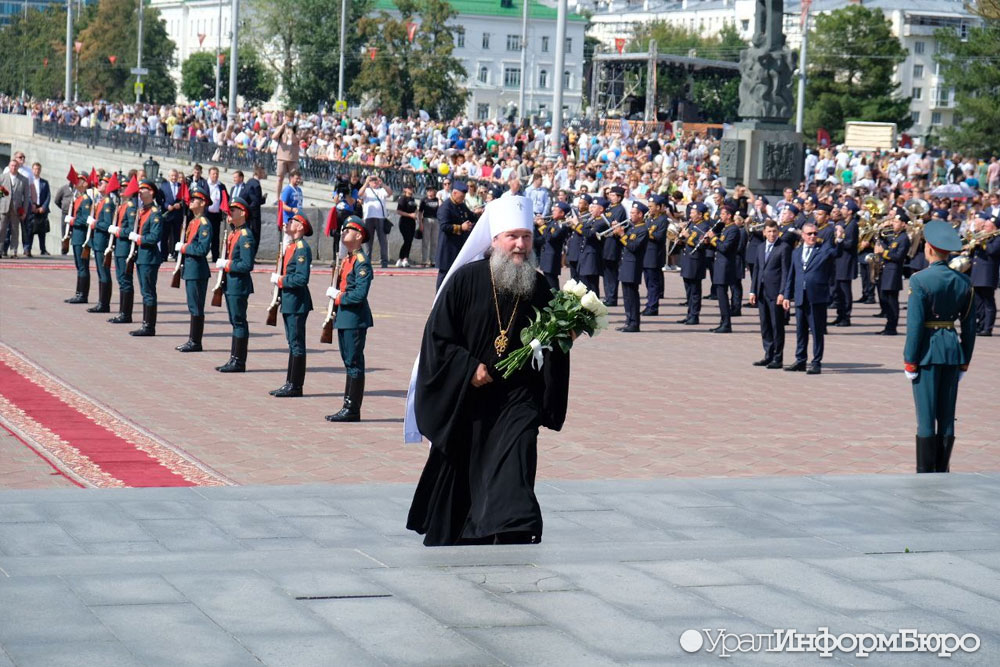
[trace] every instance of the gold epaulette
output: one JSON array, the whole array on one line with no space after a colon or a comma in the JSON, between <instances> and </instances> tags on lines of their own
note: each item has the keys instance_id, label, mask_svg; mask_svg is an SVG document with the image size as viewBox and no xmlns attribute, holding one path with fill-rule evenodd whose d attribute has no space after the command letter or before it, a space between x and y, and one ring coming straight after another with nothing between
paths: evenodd
<instances>
[{"instance_id":1,"label":"gold epaulette","mask_svg":"<svg viewBox=\"0 0 1000 667\"><path fill-rule=\"evenodd\" d=\"M302 248L304 247L304 244L302 240L301 239L297 241L296 246L296 247L301 249Z\"/></svg>"},{"instance_id":2,"label":"gold epaulette","mask_svg":"<svg viewBox=\"0 0 1000 667\"><path fill-rule=\"evenodd\" d=\"M247 236L248 234L248 232L246 228L242 228L241 231L241 236Z\"/></svg>"}]
</instances>

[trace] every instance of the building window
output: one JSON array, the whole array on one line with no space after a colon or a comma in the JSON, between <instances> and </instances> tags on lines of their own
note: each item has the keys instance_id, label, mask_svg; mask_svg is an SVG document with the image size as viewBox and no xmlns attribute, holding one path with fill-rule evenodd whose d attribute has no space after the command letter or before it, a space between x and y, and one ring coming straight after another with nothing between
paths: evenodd
<instances>
[{"instance_id":1,"label":"building window","mask_svg":"<svg viewBox=\"0 0 1000 667\"><path fill-rule=\"evenodd\" d=\"M952 88L947 88L941 87L936 89L935 102L937 107L950 107L954 89Z\"/></svg>"},{"instance_id":2,"label":"building window","mask_svg":"<svg viewBox=\"0 0 1000 667\"><path fill-rule=\"evenodd\" d=\"M549 36L541 36L541 52L549 52Z\"/></svg>"},{"instance_id":3,"label":"building window","mask_svg":"<svg viewBox=\"0 0 1000 667\"><path fill-rule=\"evenodd\" d=\"M571 77L569 71L564 71L563 84L563 89L571 89Z\"/></svg>"},{"instance_id":4,"label":"building window","mask_svg":"<svg viewBox=\"0 0 1000 667\"><path fill-rule=\"evenodd\" d=\"M539 73L538 86L543 89L547 88L548 83L547 78L548 80L548 75L547 70L543 69Z\"/></svg>"},{"instance_id":5,"label":"building window","mask_svg":"<svg viewBox=\"0 0 1000 667\"><path fill-rule=\"evenodd\" d=\"M455 44L456 48L464 48L465 44L465 32L464 28L455 28Z\"/></svg>"},{"instance_id":6,"label":"building window","mask_svg":"<svg viewBox=\"0 0 1000 667\"><path fill-rule=\"evenodd\" d=\"M565 41L565 52L567 53L571 53L572 51L572 38L567 37Z\"/></svg>"},{"instance_id":7,"label":"building window","mask_svg":"<svg viewBox=\"0 0 1000 667\"><path fill-rule=\"evenodd\" d=\"M921 41L916 41L913 47L913 51L914 55L920 55L924 54L925 48L925 42Z\"/></svg>"},{"instance_id":8,"label":"building window","mask_svg":"<svg viewBox=\"0 0 1000 667\"><path fill-rule=\"evenodd\" d=\"M521 36L516 34L508 34L506 40L506 51L520 51L521 47Z\"/></svg>"},{"instance_id":9,"label":"building window","mask_svg":"<svg viewBox=\"0 0 1000 667\"><path fill-rule=\"evenodd\" d=\"M910 117L913 125L920 125L920 111L911 111Z\"/></svg>"},{"instance_id":10,"label":"building window","mask_svg":"<svg viewBox=\"0 0 1000 667\"><path fill-rule=\"evenodd\" d=\"M519 88L521 79L521 71L519 67L504 67L504 87L509 88Z\"/></svg>"},{"instance_id":11,"label":"building window","mask_svg":"<svg viewBox=\"0 0 1000 667\"><path fill-rule=\"evenodd\" d=\"M952 122L953 126L958 126L961 124L962 120L961 115L957 113L954 113L953 116Z\"/></svg>"},{"instance_id":12,"label":"building window","mask_svg":"<svg viewBox=\"0 0 1000 667\"><path fill-rule=\"evenodd\" d=\"M924 71L924 66L921 64L913 64L913 70L912 77L915 79L922 79Z\"/></svg>"},{"instance_id":13,"label":"building window","mask_svg":"<svg viewBox=\"0 0 1000 667\"><path fill-rule=\"evenodd\" d=\"M486 84L489 82L489 71L487 66L480 66L478 78L479 82Z\"/></svg>"},{"instance_id":14,"label":"building window","mask_svg":"<svg viewBox=\"0 0 1000 667\"><path fill-rule=\"evenodd\" d=\"M913 87L911 92L911 96L913 100L922 100L922 87Z\"/></svg>"},{"instance_id":15,"label":"building window","mask_svg":"<svg viewBox=\"0 0 1000 667\"><path fill-rule=\"evenodd\" d=\"M931 125L941 125L942 119L941 112L932 112Z\"/></svg>"},{"instance_id":16,"label":"building window","mask_svg":"<svg viewBox=\"0 0 1000 667\"><path fill-rule=\"evenodd\" d=\"M741 31L746 33L749 29L749 20L747 19L743 19L745 20L741 20Z\"/></svg>"},{"instance_id":17,"label":"building window","mask_svg":"<svg viewBox=\"0 0 1000 667\"><path fill-rule=\"evenodd\" d=\"M476 111L476 116L477 120L485 120L489 119L490 104L486 103L477 104Z\"/></svg>"},{"instance_id":18,"label":"building window","mask_svg":"<svg viewBox=\"0 0 1000 667\"><path fill-rule=\"evenodd\" d=\"M490 47L490 33L483 33L482 38L482 48L487 51Z\"/></svg>"}]
</instances>

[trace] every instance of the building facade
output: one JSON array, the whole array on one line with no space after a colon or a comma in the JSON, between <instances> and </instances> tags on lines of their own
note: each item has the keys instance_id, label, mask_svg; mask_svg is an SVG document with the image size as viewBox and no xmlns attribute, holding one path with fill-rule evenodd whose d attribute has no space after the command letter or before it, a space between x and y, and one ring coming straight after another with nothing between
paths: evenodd
<instances>
[{"instance_id":1,"label":"building facade","mask_svg":"<svg viewBox=\"0 0 1000 667\"><path fill-rule=\"evenodd\" d=\"M217 47L226 51L231 45L231 5L229 1L221 2L217 0L150 0L150 6L158 10L166 28L167 33L176 46L174 66L170 69L170 74L180 91L181 77L181 65L192 54L203 51L214 53ZM222 78L228 78L228 65L224 64L221 74ZM179 100L184 102L183 96L179 94Z\"/></svg>"}]
</instances>

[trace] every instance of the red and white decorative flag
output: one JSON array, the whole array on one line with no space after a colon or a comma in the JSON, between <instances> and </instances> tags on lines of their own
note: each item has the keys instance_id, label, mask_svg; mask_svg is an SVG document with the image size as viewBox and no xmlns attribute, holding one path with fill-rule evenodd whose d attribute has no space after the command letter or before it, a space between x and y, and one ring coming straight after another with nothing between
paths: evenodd
<instances>
[{"instance_id":1,"label":"red and white decorative flag","mask_svg":"<svg viewBox=\"0 0 1000 667\"><path fill-rule=\"evenodd\" d=\"M108 59L111 64L111 65L115 65L117 59L117 55L110 55L109 54Z\"/></svg>"},{"instance_id":2,"label":"red and white decorative flag","mask_svg":"<svg viewBox=\"0 0 1000 667\"><path fill-rule=\"evenodd\" d=\"M49 60L46 56L46 58L43 58L43 67L47 67L48 65Z\"/></svg>"},{"instance_id":3,"label":"red and white decorative flag","mask_svg":"<svg viewBox=\"0 0 1000 667\"><path fill-rule=\"evenodd\" d=\"M219 53L218 56L218 61L220 66L224 64L226 55L225 53Z\"/></svg>"},{"instance_id":4,"label":"red and white decorative flag","mask_svg":"<svg viewBox=\"0 0 1000 667\"><path fill-rule=\"evenodd\" d=\"M197 37L198 35L199 46L202 46L204 41L206 37L206 33L198 33Z\"/></svg>"},{"instance_id":5,"label":"red and white decorative flag","mask_svg":"<svg viewBox=\"0 0 1000 667\"><path fill-rule=\"evenodd\" d=\"M800 26L802 30L805 30L807 25L808 17L811 5L811 0L802 0L801 5L801 9Z\"/></svg>"},{"instance_id":6,"label":"red and white decorative flag","mask_svg":"<svg viewBox=\"0 0 1000 667\"><path fill-rule=\"evenodd\" d=\"M76 41L74 44L74 49L77 54L81 52L83 45L84 44L80 41Z\"/></svg>"},{"instance_id":7,"label":"red and white decorative flag","mask_svg":"<svg viewBox=\"0 0 1000 667\"><path fill-rule=\"evenodd\" d=\"M375 60L376 55L377 51L377 47L369 47L369 57L372 62L376 61Z\"/></svg>"},{"instance_id":8,"label":"red and white decorative flag","mask_svg":"<svg viewBox=\"0 0 1000 667\"><path fill-rule=\"evenodd\" d=\"M416 32L419 26L419 24L415 22L407 22L407 34L409 42L412 43L415 37Z\"/></svg>"},{"instance_id":9,"label":"red and white decorative flag","mask_svg":"<svg viewBox=\"0 0 1000 667\"><path fill-rule=\"evenodd\" d=\"M626 38L615 38L615 48L619 54L623 54L624 49L626 42Z\"/></svg>"}]
</instances>

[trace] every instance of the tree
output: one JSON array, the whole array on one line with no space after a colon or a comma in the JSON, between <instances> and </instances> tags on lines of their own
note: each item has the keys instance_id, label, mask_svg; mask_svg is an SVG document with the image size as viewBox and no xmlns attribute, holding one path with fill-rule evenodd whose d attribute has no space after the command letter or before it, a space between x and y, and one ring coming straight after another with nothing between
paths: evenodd
<instances>
[{"instance_id":1,"label":"tree","mask_svg":"<svg viewBox=\"0 0 1000 667\"><path fill-rule=\"evenodd\" d=\"M132 0L100 0L93 20L79 34L78 40L83 42L79 65L80 95L114 101L135 100L133 89L135 78L129 70L136 65L138 37L138 15L136 3ZM176 98L176 87L168 72L174 59L175 44L169 38L158 10L146 6L144 10L143 33L143 67L149 70L149 74L142 77L145 87L142 100L154 103L173 103ZM114 64L109 60L109 56L115 56Z\"/></svg>"},{"instance_id":2,"label":"tree","mask_svg":"<svg viewBox=\"0 0 1000 667\"><path fill-rule=\"evenodd\" d=\"M816 15L815 29L809 33L809 58L804 125L806 136L815 136L816 130L822 127L828 131L834 143L843 142L845 122L849 120L892 122L902 131L912 124L909 114L910 96L900 97L896 95L899 85L892 82L893 70L907 58L907 52L892 33L890 24L879 9L869 9L860 5L851 5L826 14Z\"/></svg>"},{"instance_id":3,"label":"tree","mask_svg":"<svg viewBox=\"0 0 1000 667\"><path fill-rule=\"evenodd\" d=\"M20 12L11 16L11 22L0 29L0 61L6 65L0 68L0 93L18 95L24 90L29 96L40 98L64 98L64 80L66 12L63 5L46 7L42 10L30 9L25 19ZM88 5L76 22L77 30L85 28L95 11L94 5Z\"/></svg>"},{"instance_id":4,"label":"tree","mask_svg":"<svg viewBox=\"0 0 1000 667\"><path fill-rule=\"evenodd\" d=\"M467 74L459 60L453 56L455 28L445 24L457 13L446 0L395 0L399 16L393 16L383 11L376 17L365 17L358 26L366 46L375 49L374 58L364 57L359 74L351 87L356 96L370 95L387 115L402 115L422 109L435 118L447 118L457 115L464 109L468 93L459 83ZM408 38L407 24L413 22L419 24L412 44Z\"/></svg>"},{"instance_id":5,"label":"tree","mask_svg":"<svg viewBox=\"0 0 1000 667\"><path fill-rule=\"evenodd\" d=\"M251 104L257 104L269 100L274 93L275 85L273 74L263 66L256 52L250 47L242 47L239 52L239 60L237 74L238 95ZM181 91L188 100L214 99L215 91L216 56L214 52L203 51L192 54L181 66ZM220 99L229 102L229 66L230 50L226 49L220 53L224 56L220 81Z\"/></svg>"},{"instance_id":6,"label":"tree","mask_svg":"<svg viewBox=\"0 0 1000 667\"><path fill-rule=\"evenodd\" d=\"M983 26L970 28L964 41L955 30L940 29L935 33L942 51L935 58L941 65L941 77L946 84L955 89L956 113L962 118L959 125L943 129L942 137L949 148L979 155L986 153L1000 154L1000 135L997 131L1000 123L1000 21L987 21Z\"/></svg>"},{"instance_id":7,"label":"tree","mask_svg":"<svg viewBox=\"0 0 1000 667\"><path fill-rule=\"evenodd\" d=\"M977 0L971 7L966 6L976 14L989 21L996 21L1000 20L1000 0Z\"/></svg>"}]
</instances>

